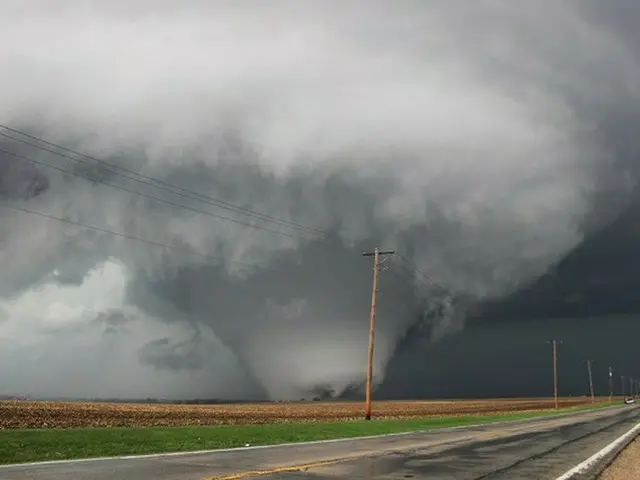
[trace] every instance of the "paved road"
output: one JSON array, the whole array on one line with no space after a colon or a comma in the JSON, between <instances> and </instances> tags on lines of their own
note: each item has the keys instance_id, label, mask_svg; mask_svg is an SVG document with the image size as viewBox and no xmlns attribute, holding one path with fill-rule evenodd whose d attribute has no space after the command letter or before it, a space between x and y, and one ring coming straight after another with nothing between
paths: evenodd
<instances>
[{"instance_id":1,"label":"paved road","mask_svg":"<svg viewBox=\"0 0 640 480\"><path fill-rule=\"evenodd\" d=\"M134 479L174 480L213 479L266 479L270 480L325 479L375 480L408 478L421 479L552 479L591 455L636 424L640 418L640 408L623 406L607 409L541 419L392 436L318 443L139 458L82 461L37 465L0 467L0 480L28 479L109 480Z\"/></svg>"}]
</instances>

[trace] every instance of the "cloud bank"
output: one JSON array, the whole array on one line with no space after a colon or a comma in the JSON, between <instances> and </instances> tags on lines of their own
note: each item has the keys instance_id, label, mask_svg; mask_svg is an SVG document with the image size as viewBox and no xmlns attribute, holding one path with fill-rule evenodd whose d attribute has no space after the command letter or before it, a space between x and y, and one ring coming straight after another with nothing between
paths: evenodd
<instances>
[{"instance_id":1,"label":"cloud bank","mask_svg":"<svg viewBox=\"0 0 640 480\"><path fill-rule=\"evenodd\" d=\"M456 297L476 299L505 295L545 272L593 228L613 218L635 184L635 141L622 142L619 127L637 102L640 69L630 30L619 26L619 12L592 3L513 5L495 1L467 2L280 2L266 6L259 2L44 2L37 6L10 0L0 5L0 87L0 122L194 192L327 233L321 236L263 219L226 212L207 203L153 188L96 166L77 162L14 140L16 135L1 128L0 195L1 203L181 248L162 248L5 208L0 208L0 378L5 388L19 393L76 396L113 396L297 398L321 386L338 392L362 380L365 369L371 266L358 252L378 246L397 249ZM426 319L436 336L461 327L463 314L440 303L452 300L424 286L425 277L394 262L383 275L376 357L378 382L399 339L431 309L437 310ZM211 213L255 224L256 229L221 220ZM52 169L10 153L58 167Z\"/></svg>"}]
</instances>

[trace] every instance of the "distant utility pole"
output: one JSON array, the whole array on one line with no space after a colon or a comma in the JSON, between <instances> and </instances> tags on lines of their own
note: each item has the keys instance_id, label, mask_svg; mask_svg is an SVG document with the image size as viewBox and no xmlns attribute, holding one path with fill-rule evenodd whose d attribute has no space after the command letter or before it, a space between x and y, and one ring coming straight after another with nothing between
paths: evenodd
<instances>
[{"instance_id":1,"label":"distant utility pole","mask_svg":"<svg viewBox=\"0 0 640 480\"><path fill-rule=\"evenodd\" d=\"M624 375L622 375L620 376L621 380L621 394L624 398L625 394L625 383L624 379L625 379Z\"/></svg>"},{"instance_id":2,"label":"distant utility pole","mask_svg":"<svg viewBox=\"0 0 640 480\"><path fill-rule=\"evenodd\" d=\"M562 343L561 341L553 340L547 343L552 343L553 353L553 364L554 386L554 405L555 409L559 409L558 400L558 389L557 366L557 346Z\"/></svg>"},{"instance_id":3,"label":"distant utility pole","mask_svg":"<svg viewBox=\"0 0 640 480\"><path fill-rule=\"evenodd\" d=\"M369 338L368 355L368 365L366 381L365 420L370 420L372 411L371 399L372 389L373 364L375 329L376 309L376 304L378 288L378 280L381 267L380 256L393 255L396 251L390 250L381 251L377 246L373 252L366 252L361 255L374 258L372 298L371 304Z\"/></svg>"},{"instance_id":4,"label":"distant utility pole","mask_svg":"<svg viewBox=\"0 0 640 480\"><path fill-rule=\"evenodd\" d=\"M610 393L609 398L609 402L611 402L613 397L613 379L612 381L613 374L612 367L609 367L609 391Z\"/></svg>"},{"instance_id":5,"label":"distant utility pole","mask_svg":"<svg viewBox=\"0 0 640 480\"><path fill-rule=\"evenodd\" d=\"M591 361L587 360L588 373L589 377L589 384L590 388L591 402L594 403L595 401L594 389L593 382L591 365Z\"/></svg>"},{"instance_id":6,"label":"distant utility pole","mask_svg":"<svg viewBox=\"0 0 640 480\"><path fill-rule=\"evenodd\" d=\"M634 379L632 378L629 379L630 385L630 389L629 394L632 398L634 395Z\"/></svg>"}]
</instances>

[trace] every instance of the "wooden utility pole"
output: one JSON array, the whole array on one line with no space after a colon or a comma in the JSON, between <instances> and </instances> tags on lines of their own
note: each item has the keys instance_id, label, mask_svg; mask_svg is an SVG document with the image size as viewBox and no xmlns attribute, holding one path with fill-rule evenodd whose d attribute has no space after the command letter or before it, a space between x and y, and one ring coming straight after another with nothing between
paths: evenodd
<instances>
[{"instance_id":1,"label":"wooden utility pole","mask_svg":"<svg viewBox=\"0 0 640 480\"><path fill-rule=\"evenodd\" d=\"M621 394L624 398L625 394L625 386L624 375L622 375L620 376L621 380Z\"/></svg>"},{"instance_id":2,"label":"wooden utility pole","mask_svg":"<svg viewBox=\"0 0 640 480\"><path fill-rule=\"evenodd\" d=\"M612 402L613 394L613 382L612 378L613 376L612 367L609 367L609 391L610 393L609 398L609 402Z\"/></svg>"},{"instance_id":3,"label":"wooden utility pole","mask_svg":"<svg viewBox=\"0 0 640 480\"><path fill-rule=\"evenodd\" d=\"M551 342L547 342L552 344L553 352L553 364L554 386L554 405L555 409L559 409L558 394L558 386L557 363L557 346L562 343L561 341L553 340Z\"/></svg>"},{"instance_id":4,"label":"wooden utility pole","mask_svg":"<svg viewBox=\"0 0 640 480\"><path fill-rule=\"evenodd\" d=\"M373 252L366 252L361 255L374 258L372 298L371 303L370 322L369 335L368 358L368 364L366 382L365 415L365 420L371 420L372 406L371 402L372 390L373 364L375 331L376 305L378 286L378 281L381 264L380 259L381 256L390 255L396 253L392 250L381 251L377 246Z\"/></svg>"},{"instance_id":5,"label":"wooden utility pole","mask_svg":"<svg viewBox=\"0 0 640 480\"><path fill-rule=\"evenodd\" d=\"M595 401L594 389L593 382L591 365L591 361L587 360L588 371L589 377L589 384L590 388L591 402L594 403Z\"/></svg>"}]
</instances>

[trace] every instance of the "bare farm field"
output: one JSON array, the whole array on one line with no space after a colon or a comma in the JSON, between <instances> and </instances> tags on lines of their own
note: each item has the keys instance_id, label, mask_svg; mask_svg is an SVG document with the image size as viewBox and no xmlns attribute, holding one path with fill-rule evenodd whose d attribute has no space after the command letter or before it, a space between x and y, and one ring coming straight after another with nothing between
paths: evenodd
<instances>
[{"instance_id":1,"label":"bare farm field","mask_svg":"<svg viewBox=\"0 0 640 480\"><path fill-rule=\"evenodd\" d=\"M290 423L336 422L361 419L363 412L362 402L284 402L241 404L193 405L113 403L16 401L0 401L0 429L115 427L143 427L225 425L238 425ZM553 408L553 401L549 399L522 398L518 399L415 401L380 401L374 403L374 418L390 420L458 416L499 415L538 411ZM590 404L588 399L575 397L561 399L560 408L576 407ZM604 402L608 399L604 398L597 401Z\"/></svg>"}]
</instances>

